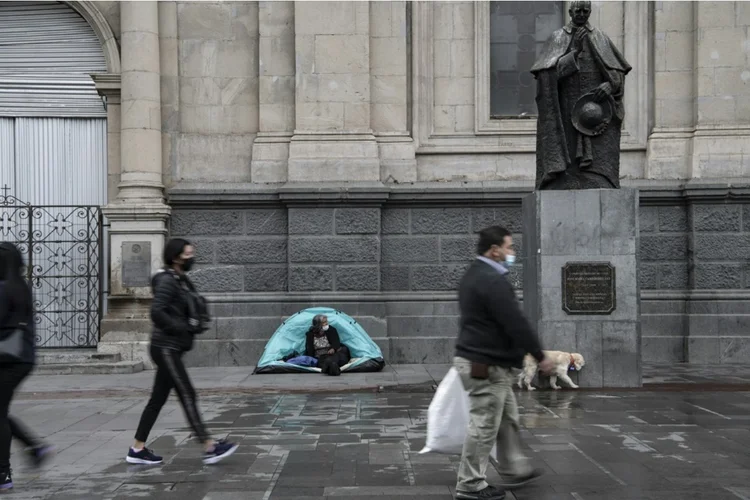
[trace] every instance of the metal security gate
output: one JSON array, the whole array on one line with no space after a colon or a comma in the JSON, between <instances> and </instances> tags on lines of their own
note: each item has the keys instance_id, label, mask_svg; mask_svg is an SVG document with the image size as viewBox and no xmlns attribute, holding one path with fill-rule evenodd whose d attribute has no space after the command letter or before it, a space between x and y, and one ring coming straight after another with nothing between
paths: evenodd
<instances>
[{"instance_id":1,"label":"metal security gate","mask_svg":"<svg viewBox=\"0 0 750 500\"><path fill-rule=\"evenodd\" d=\"M0 240L15 243L24 255L27 264L26 273L33 290L36 328L36 342L38 347L53 348L96 347L99 337L102 312L103 240L103 228L101 211L98 206L34 206L17 199L10 194L10 189L6 184L0 192Z\"/></svg>"},{"instance_id":2,"label":"metal security gate","mask_svg":"<svg viewBox=\"0 0 750 500\"><path fill-rule=\"evenodd\" d=\"M99 336L103 302L102 291L107 285L102 263L107 235L99 207L107 204L107 110L90 74L108 72L100 40L88 22L66 3L49 1L0 2L0 240L18 243L28 261L27 274L33 288L36 313L37 346L51 348L96 346Z\"/></svg>"}]
</instances>

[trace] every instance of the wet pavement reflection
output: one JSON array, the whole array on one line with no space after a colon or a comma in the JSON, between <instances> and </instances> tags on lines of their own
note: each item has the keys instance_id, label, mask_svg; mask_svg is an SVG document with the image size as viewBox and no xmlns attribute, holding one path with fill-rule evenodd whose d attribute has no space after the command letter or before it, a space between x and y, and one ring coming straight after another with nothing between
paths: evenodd
<instances>
[{"instance_id":1,"label":"wet pavement reflection","mask_svg":"<svg viewBox=\"0 0 750 500\"><path fill-rule=\"evenodd\" d=\"M23 463L19 448L12 457L16 488L12 498L66 499L125 499L136 498L189 500L358 499L452 499L458 456L418 454L425 442L426 413L432 394L384 394L252 395L209 396L201 399L201 407L215 436L238 441L242 446L234 456L216 466L202 466L198 446L191 441L180 408L171 400L158 421L150 446L165 457L164 466L130 466L123 461L146 399L129 397L64 400L18 400L13 411L59 447L59 454L48 467L38 472ZM750 499L750 392L625 392L568 391L517 392L524 425L523 435L529 456L548 473L538 483L508 495L508 499L610 499ZM498 479L493 469L488 479Z\"/></svg>"}]
</instances>

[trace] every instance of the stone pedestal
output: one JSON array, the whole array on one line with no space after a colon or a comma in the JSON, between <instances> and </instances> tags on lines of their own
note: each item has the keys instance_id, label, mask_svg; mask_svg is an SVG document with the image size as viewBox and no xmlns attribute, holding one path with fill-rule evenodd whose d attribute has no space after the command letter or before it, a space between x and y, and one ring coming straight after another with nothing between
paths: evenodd
<instances>
[{"instance_id":1,"label":"stone pedestal","mask_svg":"<svg viewBox=\"0 0 750 500\"><path fill-rule=\"evenodd\" d=\"M167 232L166 223L170 214L170 208L162 203L145 203L137 208L127 203L114 203L103 208L103 213L109 222L110 266L110 288L108 300L109 310L102 322L98 352L108 354L120 354L125 361L143 361L146 367L152 366L148 353L148 343L151 331L150 316L151 289L150 278L163 266L162 257Z\"/></svg>"},{"instance_id":2,"label":"stone pedestal","mask_svg":"<svg viewBox=\"0 0 750 500\"><path fill-rule=\"evenodd\" d=\"M641 387L641 368L640 296L638 284L638 191L630 189L614 190L537 191L523 200L524 268L524 309L538 331L545 349L582 353L587 363L580 373L570 372L572 379L582 387Z\"/></svg>"}]
</instances>

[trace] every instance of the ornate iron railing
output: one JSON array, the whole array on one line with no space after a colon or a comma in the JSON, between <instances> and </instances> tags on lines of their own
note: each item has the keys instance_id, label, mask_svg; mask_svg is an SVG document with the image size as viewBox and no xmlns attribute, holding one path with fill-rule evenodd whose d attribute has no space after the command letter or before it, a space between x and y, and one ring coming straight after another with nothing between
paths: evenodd
<instances>
[{"instance_id":1,"label":"ornate iron railing","mask_svg":"<svg viewBox=\"0 0 750 500\"><path fill-rule=\"evenodd\" d=\"M0 195L0 240L12 242L18 246L26 260L26 274L34 294L34 302L37 346L48 348L95 347L99 339L103 296L102 289L103 262L102 255L102 216L100 206L36 206L22 201L9 194L9 186L4 186Z\"/></svg>"}]
</instances>

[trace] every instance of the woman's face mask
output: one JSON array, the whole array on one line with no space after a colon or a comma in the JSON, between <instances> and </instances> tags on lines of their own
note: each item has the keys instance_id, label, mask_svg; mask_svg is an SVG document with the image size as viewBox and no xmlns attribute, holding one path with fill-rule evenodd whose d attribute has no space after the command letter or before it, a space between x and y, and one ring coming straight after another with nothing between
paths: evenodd
<instances>
[{"instance_id":1,"label":"woman's face mask","mask_svg":"<svg viewBox=\"0 0 750 500\"><path fill-rule=\"evenodd\" d=\"M182 267L185 272L189 272L192 268L194 264L195 260L194 257L189 257L191 258L186 258L183 262Z\"/></svg>"},{"instance_id":2,"label":"woman's face mask","mask_svg":"<svg viewBox=\"0 0 750 500\"><path fill-rule=\"evenodd\" d=\"M328 331L329 327L328 323L327 325L326 323L324 326L323 324L322 330L324 331Z\"/></svg>"},{"instance_id":3,"label":"woman's face mask","mask_svg":"<svg viewBox=\"0 0 750 500\"><path fill-rule=\"evenodd\" d=\"M194 264L195 260L194 255L194 249L191 245L187 245L184 249L182 254L180 255L180 259L182 262L181 266L184 272L189 272L192 268Z\"/></svg>"}]
</instances>

